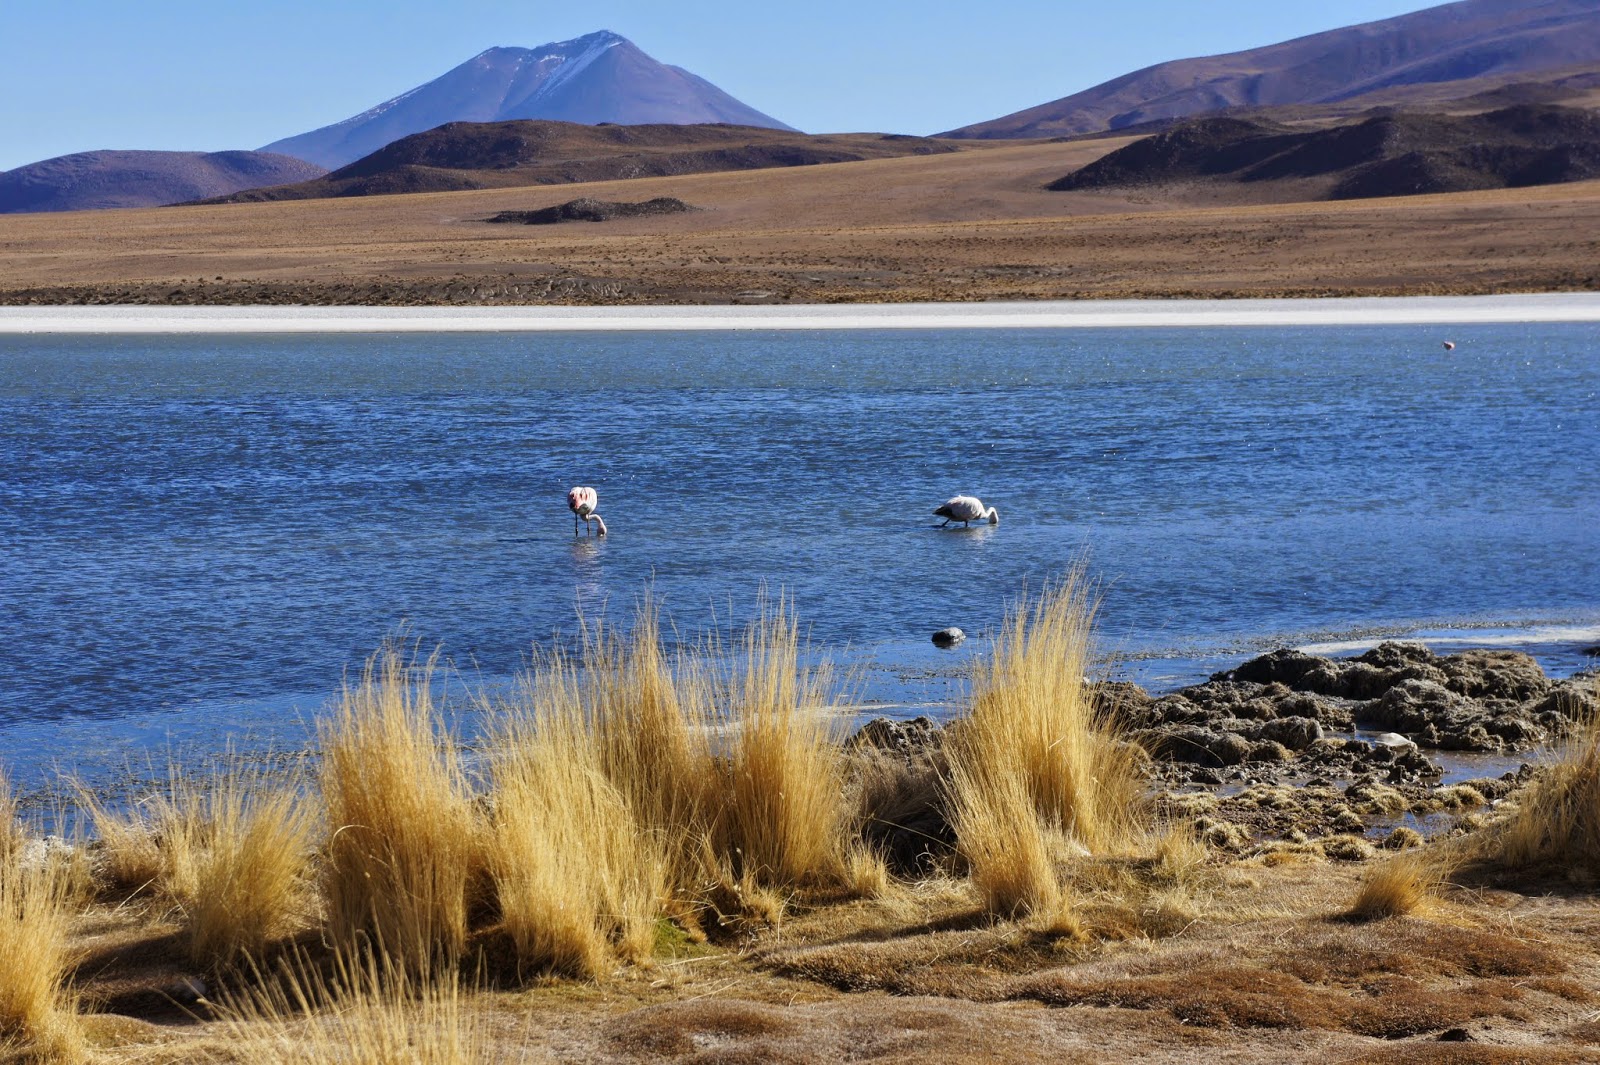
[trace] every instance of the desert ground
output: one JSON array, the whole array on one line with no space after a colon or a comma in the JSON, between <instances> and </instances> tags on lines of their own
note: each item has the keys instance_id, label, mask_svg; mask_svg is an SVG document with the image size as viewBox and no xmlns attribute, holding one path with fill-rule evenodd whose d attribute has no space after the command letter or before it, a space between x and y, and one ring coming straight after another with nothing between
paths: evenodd
<instances>
[{"instance_id":1,"label":"desert ground","mask_svg":"<svg viewBox=\"0 0 1600 1065\"><path fill-rule=\"evenodd\" d=\"M1130 193L1045 191L1043 185L1128 141L1107 138L1066 142L966 143L960 152L798 168L571 185L329 200L0 217L0 303L469 305L901 302L1019 299L1469 294L1600 289L1600 182L1363 201L1238 203L1238 191L1161 187ZM501 211L540 209L584 196L617 202L674 196L699 209L689 214L548 226L492 225L481 221ZM1292 201L1295 189L1247 190L1250 196Z\"/></svg>"},{"instance_id":2,"label":"desert ground","mask_svg":"<svg viewBox=\"0 0 1600 1065\"><path fill-rule=\"evenodd\" d=\"M621 969L596 981L479 991L457 1002L452 1022L465 1035L460 1053L353 1060L640 1062L1193 1062L1580 1062L1600 1060L1596 988L1600 986L1600 908L1590 893L1567 882L1453 889L1419 914L1361 923L1344 917L1370 864L1287 856L1205 869L1205 912L1157 902L1105 938L1084 939L987 919L961 883L945 882L898 888L880 899L803 911L732 943L664 950L648 967ZM85 989L102 996L83 1026L99 1061L290 1060L290 1053L313 1054L301 1020L283 1025L281 1049L241 1055L241 1032L193 999L178 926L155 905L104 906L80 927Z\"/></svg>"}]
</instances>

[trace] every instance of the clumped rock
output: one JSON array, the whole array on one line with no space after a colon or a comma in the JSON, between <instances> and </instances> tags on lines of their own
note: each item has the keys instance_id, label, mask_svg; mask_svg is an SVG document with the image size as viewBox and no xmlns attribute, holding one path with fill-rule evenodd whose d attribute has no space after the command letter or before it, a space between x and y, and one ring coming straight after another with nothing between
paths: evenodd
<instances>
[{"instance_id":1,"label":"clumped rock","mask_svg":"<svg viewBox=\"0 0 1600 1065\"><path fill-rule=\"evenodd\" d=\"M869 721L858 730L849 742L855 748L867 747L882 751L897 753L909 757L935 746L939 741L942 731L939 725L925 715L908 720L897 720L886 718L876 718Z\"/></svg>"},{"instance_id":2,"label":"clumped rock","mask_svg":"<svg viewBox=\"0 0 1600 1065\"><path fill-rule=\"evenodd\" d=\"M965 640L966 634L959 627L949 627L932 633L931 640L935 646L942 648L952 648Z\"/></svg>"},{"instance_id":3,"label":"clumped rock","mask_svg":"<svg viewBox=\"0 0 1600 1065\"><path fill-rule=\"evenodd\" d=\"M945 803L948 768L943 745L945 731L925 716L906 721L877 718L864 725L848 742L865 838L898 875L929 871L954 853L956 841Z\"/></svg>"},{"instance_id":4,"label":"clumped rock","mask_svg":"<svg viewBox=\"0 0 1600 1065\"><path fill-rule=\"evenodd\" d=\"M1194 726L1179 725L1163 729L1146 730L1135 734L1132 738L1154 757L1171 761L1194 763L1203 766L1233 766L1245 761L1251 751L1251 743L1238 734Z\"/></svg>"},{"instance_id":5,"label":"clumped rock","mask_svg":"<svg viewBox=\"0 0 1600 1065\"><path fill-rule=\"evenodd\" d=\"M1268 721L1257 731L1258 740L1277 743L1292 751L1304 751L1325 736L1320 723L1310 717L1291 716Z\"/></svg>"},{"instance_id":6,"label":"clumped rock","mask_svg":"<svg viewBox=\"0 0 1600 1065\"><path fill-rule=\"evenodd\" d=\"M1571 722L1600 709L1591 687L1578 679L1558 682L1547 677L1532 656L1511 650L1474 650L1439 657L1421 643L1388 641L1352 659L1329 659L1290 649L1275 650L1215 675L1208 681L1152 701L1143 711L1150 726L1179 722L1218 729L1223 721L1280 721L1297 716L1338 731L1357 726L1393 731L1429 749L1491 751L1531 748L1551 742L1567 730ZM1320 736L1291 737L1234 726L1250 740L1272 739L1295 751L1306 751Z\"/></svg>"},{"instance_id":7,"label":"clumped rock","mask_svg":"<svg viewBox=\"0 0 1600 1065\"><path fill-rule=\"evenodd\" d=\"M1469 750L1498 750L1504 743L1489 735L1484 725L1482 711L1467 699L1434 682L1420 679L1406 679L1391 687L1380 697L1364 704L1356 713L1356 721L1364 726L1381 728L1417 737L1430 746Z\"/></svg>"},{"instance_id":8,"label":"clumped rock","mask_svg":"<svg viewBox=\"0 0 1600 1065\"><path fill-rule=\"evenodd\" d=\"M1271 740L1263 740L1252 745L1247 756L1247 761L1255 763L1288 763L1294 760L1294 753L1282 744Z\"/></svg>"},{"instance_id":9,"label":"clumped rock","mask_svg":"<svg viewBox=\"0 0 1600 1065\"><path fill-rule=\"evenodd\" d=\"M1408 803L1404 795L1394 788L1371 780L1357 780L1345 789L1345 800L1350 809L1369 814L1396 814L1406 810Z\"/></svg>"},{"instance_id":10,"label":"clumped rock","mask_svg":"<svg viewBox=\"0 0 1600 1065\"><path fill-rule=\"evenodd\" d=\"M696 209L674 197L662 197L640 202L604 201L586 197L565 202L552 207L528 211L504 211L484 220L488 222L535 225L554 224L577 221L602 222L620 218L689 212Z\"/></svg>"}]
</instances>

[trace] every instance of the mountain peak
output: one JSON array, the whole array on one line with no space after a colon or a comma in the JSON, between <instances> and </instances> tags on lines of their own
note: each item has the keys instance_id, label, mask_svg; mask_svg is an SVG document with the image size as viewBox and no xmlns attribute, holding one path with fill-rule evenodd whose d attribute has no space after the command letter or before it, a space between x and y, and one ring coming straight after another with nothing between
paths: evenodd
<instances>
[{"instance_id":1,"label":"mountain peak","mask_svg":"<svg viewBox=\"0 0 1600 1065\"><path fill-rule=\"evenodd\" d=\"M522 119L545 119L580 123L653 124L726 123L788 130L792 128L738 101L692 73L657 62L620 34L604 28L566 41L551 42L532 48L501 46L489 48L437 78L330 126L274 142L263 149L302 158L336 170L401 138L455 121L488 122Z\"/></svg>"}]
</instances>

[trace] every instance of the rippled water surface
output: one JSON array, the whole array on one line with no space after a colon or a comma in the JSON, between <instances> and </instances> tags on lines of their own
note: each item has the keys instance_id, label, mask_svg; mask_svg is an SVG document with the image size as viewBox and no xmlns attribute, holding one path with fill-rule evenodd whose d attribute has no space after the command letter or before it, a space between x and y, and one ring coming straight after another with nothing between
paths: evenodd
<instances>
[{"instance_id":1,"label":"rippled water surface","mask_svg":"<svg viewBox=\"0 0 1600 1065\"><path fill-rule=\"evenodd\" d=\"M1413 327L928 332L0 338L0 763L30 764L105 747L294 721L315 709L384 637L400 629L486 678L511 673L531 645L587 616L625 616L650 582L683 633L747 615L762 582L791 593L815 643L868 663L865 697L908 705L940 701L957 658L933 652L926 635L951 623L978 634L998 622L1008 600L1085 558L1104 589L1103 641L1127 673L1161 688L1277 642L1332 642L1432 630L1529 646L1555 671L1572 672L1600 632L1600 331L1589 325L1468 327L1448 333ZM999 526L936 532L930 509L956 492L976 492L1002 512ZM577 540L562 497L571 484L595 485L611 536Z\"/></svg>"}]
</instances>

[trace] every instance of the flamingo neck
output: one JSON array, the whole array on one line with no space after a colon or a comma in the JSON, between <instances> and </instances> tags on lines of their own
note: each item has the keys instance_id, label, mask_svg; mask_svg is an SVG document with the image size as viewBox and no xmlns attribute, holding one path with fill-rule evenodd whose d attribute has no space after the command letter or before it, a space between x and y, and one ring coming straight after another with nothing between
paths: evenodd
<instances>
[{"instance_id":1,"label":"flamingo neck","mask_svg":"<svg viewBox=\"0 0 1600 1065\"><path fill-rule=\"evenodd\" d=\"M986 516L989 524L993 525L997 525L999 521L999 517L997 509L991 506L987 509Z\"/></svg>"}]
</instances>

